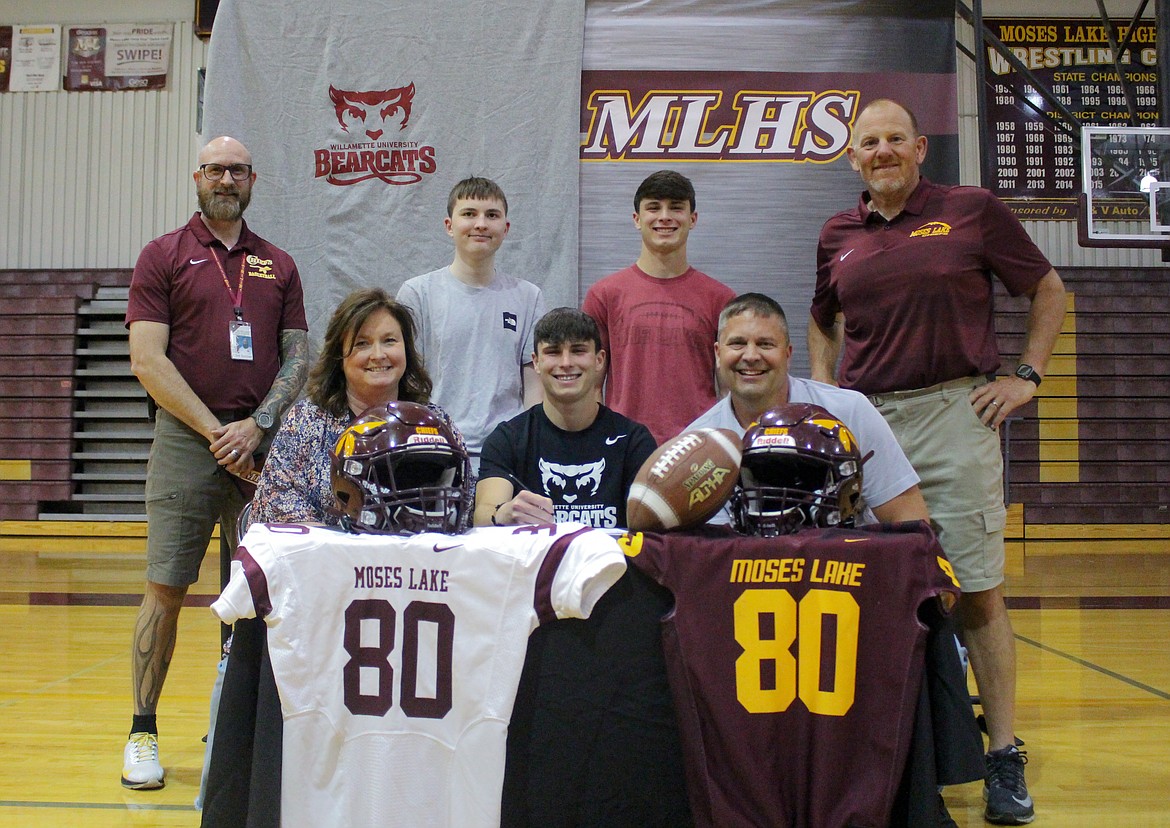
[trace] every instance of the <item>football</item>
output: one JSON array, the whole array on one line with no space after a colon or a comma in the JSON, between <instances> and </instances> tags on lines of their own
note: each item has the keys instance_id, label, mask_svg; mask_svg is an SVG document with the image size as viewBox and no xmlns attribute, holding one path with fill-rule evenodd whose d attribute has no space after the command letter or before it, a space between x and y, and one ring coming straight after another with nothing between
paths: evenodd
<instances>
[{"instance_id":1,"label":"football","mask_svg":"<svg viewBox=\"0 0 1170 828\"><path fill-rule=\"evenodd\" d=\"M662 531L701 525L714 516L729 498L738 480L742 441L734 432L726 429L707 428L684 432L660 446L641 466L630 489L627 501L627 527L633 531Z\"/></svg>"}]
</instances>

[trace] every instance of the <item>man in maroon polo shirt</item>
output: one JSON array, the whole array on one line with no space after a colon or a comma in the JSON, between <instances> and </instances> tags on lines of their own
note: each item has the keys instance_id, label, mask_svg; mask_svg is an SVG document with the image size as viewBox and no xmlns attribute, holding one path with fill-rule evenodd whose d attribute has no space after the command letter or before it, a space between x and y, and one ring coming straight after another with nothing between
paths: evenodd
<instances>
[{"instance_id":1,"label":"man in maroon polo shirt","mask_svg":"<svg viewBox=\"0 0 1170 828\"><path fill-rule=\"evenodd\" d=\"M124 750L123 785L137 790L163 787L165 774L158 757L156 708L175 645L178 616L189 585L195 582L216 521L234 549L236 519L246 500L235 478L255 471L257 450L270 439L282 414L298 395L307 373L307 327L300 276L290 256L250 231L242 218L256 177L248 150L233 138L220 136L203 147L194 177L200 209L185 226L152 241L141 252L132 277L127 314L131 368L157 406L154 437L147 469L146 498L148 528L146 587L133 634L132 671L135 712L129 740Z\"/></svg>"},{"instance_id":2,"label":"man in maroon polo shirt","mask_svg":"<svg viewBox=\"0 0 1170 828\"><path fill-rule=\"evenodd\" d=\"M867 187L857 207L834 216L823 226L818 248L818 268L808 338L813 378L864 392L886 418L921 479L921 489L963 590L958 616L979 689L989 733L986 820L1003 824L1030 823L1035 813L1024 779L1025 755L1016 748L1014 729L1016 664L1013 633L1003 600L1004 514L999 428L1005 417L1031 399L1041 381L1066 311L1062 280L1008 209L984 188L937 186L918 174L928 146L911 111L896 102L883 99L870 102L858 116L847 156ZM993 274L1014 295L1027 295L1032 302L1018 367L1007 378L993 376L1000 365L994 327Z\"/></svg>"}]
</instances>

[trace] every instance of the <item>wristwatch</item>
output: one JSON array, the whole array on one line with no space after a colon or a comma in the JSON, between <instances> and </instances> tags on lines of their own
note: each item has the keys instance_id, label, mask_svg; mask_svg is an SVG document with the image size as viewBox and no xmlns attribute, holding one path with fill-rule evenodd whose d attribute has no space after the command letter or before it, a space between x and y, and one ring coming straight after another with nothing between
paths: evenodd
<instances>
[{"instance_id":1,"label":"wristwatch","mask_svg":"<svg viewBox=\"0 0 1170 828\"><path fill-rule=\"evenodd\" d=\"M259 428L266 432L272 428L274 424L274 418L272 414L265 410L258 410L253 414L253 418Z\"/></svg>"},{"instance_id":2,"label":"wristwatch","mask_svg":"<svg viewBox=\"0 0 1170 828\"><path fill-rule=\"evenodd\" d=\"M1041 385L1042 379L1041 375L1030 365L1025 363L1020 363L1015 372L1015 376L1032 382L1038 387Z\"/></svg>"}]
</instances>

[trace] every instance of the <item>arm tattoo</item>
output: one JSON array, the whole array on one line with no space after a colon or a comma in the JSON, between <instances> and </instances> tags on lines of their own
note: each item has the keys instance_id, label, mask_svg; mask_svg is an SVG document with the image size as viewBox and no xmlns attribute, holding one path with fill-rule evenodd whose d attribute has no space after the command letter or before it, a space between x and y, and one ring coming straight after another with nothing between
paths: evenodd
<instances>
[{"instance_id":1,"label":"arm tattoo","mask_svg":"<svg viewBox=\"0 0 1170 828\"><path fill-rule=\"evenodd\" d=\"M260 407L272 412L278 420L297 398L307 378L308 370L308 335L306 331L296 330L284 330L281 335L280 347L281 357L281 367Z\"/></svg>"}]
</instances>

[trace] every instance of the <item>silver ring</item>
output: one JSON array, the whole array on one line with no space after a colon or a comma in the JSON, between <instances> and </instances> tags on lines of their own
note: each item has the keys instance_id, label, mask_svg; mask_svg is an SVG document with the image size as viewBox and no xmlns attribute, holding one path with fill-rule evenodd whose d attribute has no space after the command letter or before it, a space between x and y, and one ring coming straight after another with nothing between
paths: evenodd
<instances>
[{"instance_id":1,"label":"silver ring","mask_svg":"<svg viewBox=\"0 0 1170 828\"><path fill-rule=\"evenodd\" d=\"M235 456L238 457L240 453L238 450L233 449L230 453L231 456Z\"/></svg>"},{"instance_id":2,"label":"silver ring","mask_svg":"<svg viewBox=\"0 0 1170 828\"><path fill-rule=\"evenodd\" d=\"M989 404L998 407L1000 407L1000 405L997 401L993 401Z\"/></svg>"}]
</instances>

